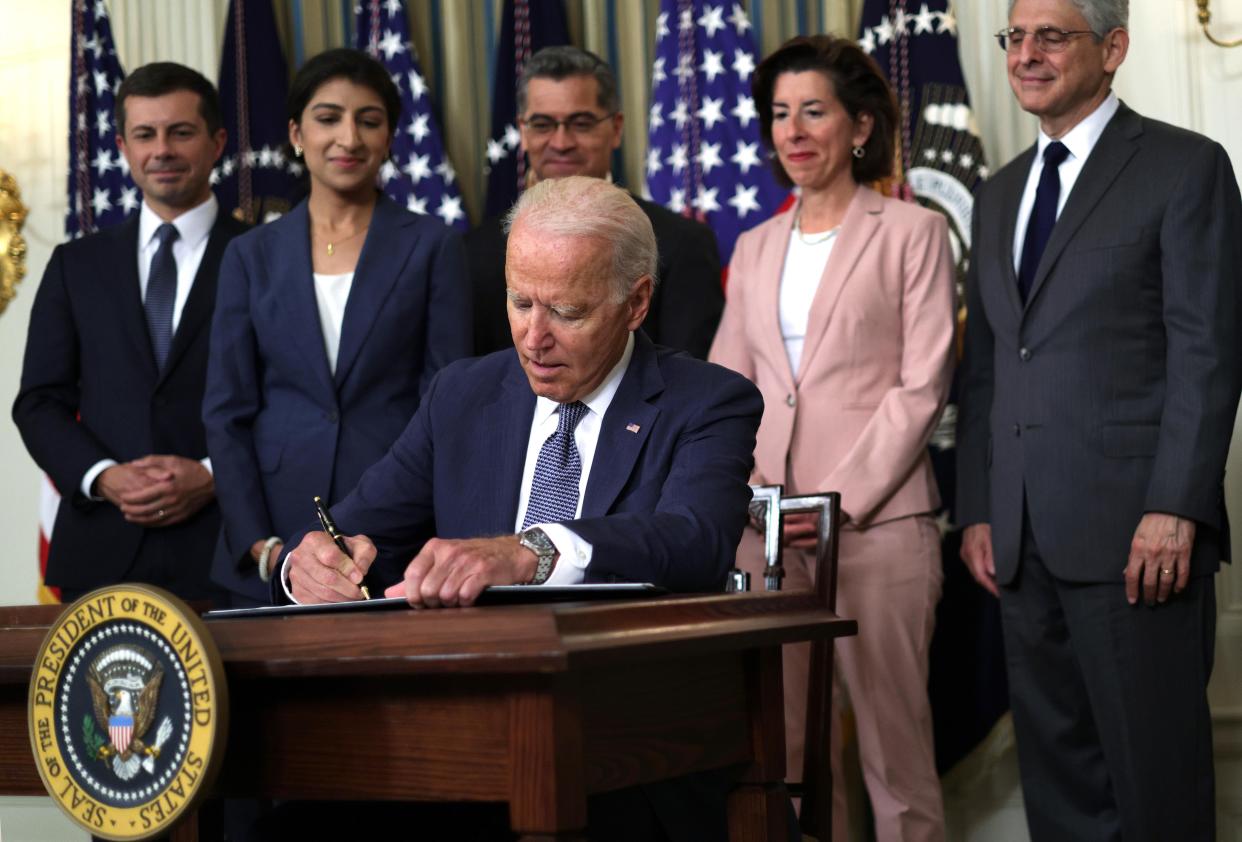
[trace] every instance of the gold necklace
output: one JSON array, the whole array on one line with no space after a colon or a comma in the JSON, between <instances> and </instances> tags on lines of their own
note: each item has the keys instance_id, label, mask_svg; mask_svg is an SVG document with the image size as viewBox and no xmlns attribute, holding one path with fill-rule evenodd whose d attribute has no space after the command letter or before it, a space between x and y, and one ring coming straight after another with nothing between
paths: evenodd
<instances>
[{"instance_id":1,"label":"gold necklace","mask_svg":"<svg viewBox=\"0 0 1242 842\"><path fill-rule=\"evenodd\" d=\"M840 233L841 226L838 225L828 231L813 235L809 238L803 232L800 225L801 219L801 207L799 206L794 219L794 230L799 240L806 245L817 245L822 244L836 237Z\"/></svg>"},{"instance_id":2,"label":"gold necklace","mask_svg":"<svg viewBox=\"0 0 1242 842\"><path fill-rule=\"evenodd\" d=\"M338 239L335 243L329 239L326 244L326 251L328 256L334 256L336 245L347 242L352 239L365 232L369 229L369 225L362 227L343 239ZM324 235L325 240L328 238Z\"/></svg>"}]
</instances>

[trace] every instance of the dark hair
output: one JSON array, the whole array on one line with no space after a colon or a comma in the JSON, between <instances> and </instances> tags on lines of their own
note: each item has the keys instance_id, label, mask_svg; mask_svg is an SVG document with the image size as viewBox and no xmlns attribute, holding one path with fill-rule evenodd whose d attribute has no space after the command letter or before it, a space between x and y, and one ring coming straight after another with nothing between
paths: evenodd
<instances>
[{"instance_id":1,"label":"dark hair","mask_svg":"<svg viewBox=\"0 0 1242 842\"><path fill-rule=\"evenodd\" d=\"M516 97L518 114L523 115L526 109L527 90L531 79L549 79L557 81L576 76L589 76L594 78L597 84L597 104L603 111L614 113L620 110L616 79L611 67L595 54L574 46L564 45L543 48L534 54L525 64L517 86Z\"/></svg>"},{"instance_id":2,"label":"dark hair","mask_svg":"<svg viewBox=\"0 0 1242 842\"><path fill-rule=\"evenodd\" d=\"M756 69L752 81L752 93L759 115L762 141L772 149L773 96L776 80L781 74L814 71L822 72L831 83L836 97L852 119L857 120L862 112L871 115L873 122L871 133L864 145L865 155L851 159L851 173L856 183L877 181L892 175L895 150L895 134L897 126L897 107L891 88L874 60L851 40L827 35L794 37L761 62ZM776 155L771 160L776 179L786 186L793 185Z\"/></svg>"},{"instance_id":3,"label":"dark hair","mask_svg":"<svg viewBox=\"0 0 1242 842\"><path fill-rule=\"evenodd\" d=\"M223 123L219 99L215 88L210 81L197 71L183 65L171 62L154 62L139 67L125 77L117 91L115 99L115 117L118 134L124 135L126 115L125 110L125 100L131 96L156 97L182 90L186 90L199 95L199 112L205 122L208 132L213 135L221 128Z\"/></svg>"},{"instance_id":4,"label":"dark hair","mask_svg":"<svg viewBox=\"0 0 1242 842\"><path fill-rule=\"evenodd\" d=\"M337 48L324 51L307 60L298 71L291 83L286 103L288 119L299 123L303 112L316 91L324 84L335 79L345 79L354 84L369 88L379 96L386 110L390 135L396 131L401 111L399 93L394 82L382 65L367 53L357 50L345 48Z\"/></svg>"}]
</instances>

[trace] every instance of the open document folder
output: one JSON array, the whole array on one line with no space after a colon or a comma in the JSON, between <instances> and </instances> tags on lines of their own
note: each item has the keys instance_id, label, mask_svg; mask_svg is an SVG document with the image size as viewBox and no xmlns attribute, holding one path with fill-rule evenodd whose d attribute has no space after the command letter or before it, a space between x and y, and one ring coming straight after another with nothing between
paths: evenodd
<instances>
[{"instance_id":1,"label":"open document folder","mask_svg":"<svg viewBox=\"0 0 1242 842\"><path fill-rule=\"evenodd\" d=\"M645 583L620 583L616 584L587 584L556 586L539 586L517 585L490 586L484 590L476 601L475 606L601 600L637 599L668 594L664 588ZM204 616L211 619L322 613L397 610L411 607L404 597L396 597L325 604L264 606L255 608L222 609L207 612Z\"/></svg>"}]
</instances>

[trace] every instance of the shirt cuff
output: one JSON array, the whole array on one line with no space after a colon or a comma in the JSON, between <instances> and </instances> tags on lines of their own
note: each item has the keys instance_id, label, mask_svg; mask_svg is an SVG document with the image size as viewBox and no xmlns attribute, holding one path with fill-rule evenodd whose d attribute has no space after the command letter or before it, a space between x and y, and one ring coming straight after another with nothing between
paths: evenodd
<instances>
[{"instance_id":1,"label":"shirt cuff","mask_svg":"<svg viewBox=\"0 0 1242 842\"><path fill-rule=\"evenodd\" d=\"M210 457L207 457L200 460L200 462L210 475L211 473L214 478L214 474Z\"/></svg>"},{"instance_id":2,"label":"shirt cuff","mask_svg":"<svg viewBox=\"0 0 1242 842\"><path fill-rule=\"evenodd\" d=\"M292 604L301 604L293 595L291 589L288 573L288 561L289 553L285 553L285 559L281 561L280 570L280 579L281 585L286 596Z\"/></svg>"},{"instance_id":3,"label":"shirt cuff","mask_svg":"<svg viewBox=\"0 0 1242 842\"><path fill-rule=\"evenodd\" d=\"M592 558L593 546L562 524L539 524L558 551L559 557L551 575L543 584L550 586L557 586L581 584L585 577L585 572Z\"/></svg>"},{"instance_id":4,"label":"shirt cuff","mask_svg":"<svg viewBox=\"0 0 1242 842\"><path fill-rule=\"evenodd\" d=\"M99 496L95 496L90 492L95 481L102 472L108 468L116 465L119 463L112 459L103 459L98 462L89 469L85 474L82 480L80 488L82 495L87 499L98 502L106 499Z\"/></svg>"}]
</instances>

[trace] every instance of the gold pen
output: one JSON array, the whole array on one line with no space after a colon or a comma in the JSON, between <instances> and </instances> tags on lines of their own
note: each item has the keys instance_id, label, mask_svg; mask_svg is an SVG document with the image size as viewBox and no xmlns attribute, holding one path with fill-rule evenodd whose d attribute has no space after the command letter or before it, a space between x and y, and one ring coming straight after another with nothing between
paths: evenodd
<instances>
[{"instance_id":1,"label":"gold pen","mask_svg":"<svg viewBox=\"0 0 1242 842\"><path fill-rule=\"evenodd\" d=\"M339 530L332 518L321 497L316 495L314 499L317 515L323 529L333 540L340 551L352 560L352 555L348 549L343 535ZM365 599L370 600L371 596L365 583L360 583L359 588Z\"/></svg>"}]
</instances>

